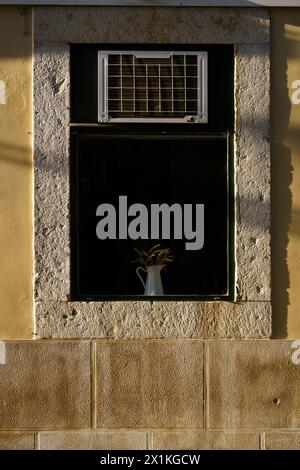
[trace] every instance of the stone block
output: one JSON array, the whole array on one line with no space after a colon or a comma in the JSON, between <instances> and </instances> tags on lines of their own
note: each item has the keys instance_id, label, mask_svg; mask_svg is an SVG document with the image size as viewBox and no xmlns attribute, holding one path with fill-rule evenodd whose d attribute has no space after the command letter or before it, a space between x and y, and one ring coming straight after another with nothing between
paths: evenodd
<instances>
[{"instance_id":1,"label":"stone block","mask_svg":"<svg viewBox=\"0 0 300 470\"><path fill-rule=\"evenodd\" d=\"M290 432L267 432L265 436L265 450L300 450L300 432Z\"/></svg>"},{"instance_id":2,"label":"stone block","mask_svg":"<svg viewBox=\"0 0 300 470\"><path fill-rule=\"evenodd\" d=\"M179 341L126 341L102 342L97 344L96 382L97 386L96 399L96 420L98 428L179 427L201 427L203 423L203 345L201 341Z\"/></svg>"},{"instance_id":3,"label":"stone block","mask_svg":"<svg viewBox=\"0 0 300 470\"><path fill-rule=\"evenodd\" d=\"M43 450L147 450L147 437L146 433L133 431L123 432L100 432L89 431L85 432L44 432L40 434L40 449Z\"/></svg>"},{"instance_id":4,"label":"stone block","mask_svg":"<svg viewBox=\"0 0 300 470\"><path fill-rule=\"evenodd\" d=\"M0 365L0 429L28 429L83 428L89 427L91 422L90 401L90 342L16 341L6 343L6 364Z\"/></svg>"},{"instance_id":5,"label":"stone block","mask_svg":"<svg viewBox=\"0 0 300 470\"><path fill-rule=\"evenodd\" d=\"M152 443L153 449L162 450L191 450L195 449L206 450L252 450L259 449L259 433L228 432L190 431L186 431L154 432L152 436Z\"/></svg>"},{"instance_id":6,"label":"stone block","mask_svg":"<svg viewBox=\"0 0 300 470\"><path fill-rule=\"evenodd\" d=\"M224 15L224 8L191 7L187 8L161 7L154 6L145 8L130 6L115 8L102 6L97 8L93 7L58 7L54 9L50 7L39 7L35 8L34 22L35 40L42 43L146 43L181 43L185 44L214 43L262 43L269 42L270 22L267 10L260 8L227 8Z\"/></svg>"},{"instance_id":7,"label":"stone block","mask_svg":"<svg viewBox=\"0 0 300 470\"><path fill-rule=\"evenodd\" d=\"M0 450L34 450L34 434L32 433L4 432L0 432Z\"/></svg>"},{"instance_id":8,"label":"stone block","mask_svg":"<svg viewBox=\"0 0 300 470\"><path fill-rule=\"evenodd\" d=\"M248 341L209 341L208 374L208 426L213 429L228 428L250 428L255 427L294 428L300 426L300 366L293 363L292 356L291 341L270 340L266 341Z\"/></svg>"},{"instance_id":9,"label":"stone block","mask_svg":"<svg viewBox=\"0 0 300 470\"><path fill-rule=\"evenodd\" d=\"M246 302L242 303L226 302L192 302L188 301L160 302L127 301L119 302L46 302L36 302L36 315L37 331L40 337L51 338L69 338L88 337L121 339L164 338L168 339L183 338L269 338L271 334L271 302Z\"/></svg>"}]
</instances>

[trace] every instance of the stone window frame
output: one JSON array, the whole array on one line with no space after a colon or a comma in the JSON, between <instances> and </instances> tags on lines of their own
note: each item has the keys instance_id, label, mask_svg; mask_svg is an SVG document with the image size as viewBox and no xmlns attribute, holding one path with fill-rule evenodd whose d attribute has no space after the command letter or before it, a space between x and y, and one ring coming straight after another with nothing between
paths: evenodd
<instances>
[{"instance_id":1,"label":"stone window frame","mask_svg":"<svg viewBox=\"0 0 300 470\"><path fill-rule=\"evenodd\" d=\"M269 338L271 334L271 260L270 237L270 148L269 137L270 107L270 56L269 52L270 28L268 11L260 8L140 7L36 7L34 11L34 55L33 78L34 128L34 177L35 333L37 337L54 338L226 338ZM70 98L69 43L85 43L222 44L235 44L235 113L234 146L236 220L235 234L236 301L110 301L90 302L70 301L70 153L69 148Z\"/></svg>"}]
</instances>

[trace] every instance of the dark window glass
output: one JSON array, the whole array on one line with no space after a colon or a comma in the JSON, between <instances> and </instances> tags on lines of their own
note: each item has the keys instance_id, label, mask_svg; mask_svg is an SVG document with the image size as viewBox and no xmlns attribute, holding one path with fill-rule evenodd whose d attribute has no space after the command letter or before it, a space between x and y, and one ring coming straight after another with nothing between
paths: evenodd
<instances>
[{"instance_id":1,"label":"dark window glass","mask_svg":"<svg viewBox=\"0 0 300 470\"><path fill-rule=\"evenodd\" d=\"M228 186L228 142L226 136L159 135L109 134L102 129L102 133L80 131L72 136L72 231L73 235L72 252L73 298L97 299L105 296L116 298L143 296L143 287L135 271L138 265L131 262L135 259L134 247L147 250L158 243L172 250L174 259L161 274L166 296L199 296L226 297L229 293L229 283L228 268L229 263L228 216L229 193ZM187 250L183 226L183 240L174 239L171 222L171 239L150 240L114 239L99 240L96 235L96 227L101 217L95 215L98 205L105 203L112 204L116 209L118 238L118 216L119 196L127 196L128 207L136 203L144 204L148 210L148 224L150 229L151 223L150 212L151 204L180 204L184 213L184 204L204 204L204 247L199 250ZM135 217L127 217L129 222Z\"/></svg>"}]
</instances>

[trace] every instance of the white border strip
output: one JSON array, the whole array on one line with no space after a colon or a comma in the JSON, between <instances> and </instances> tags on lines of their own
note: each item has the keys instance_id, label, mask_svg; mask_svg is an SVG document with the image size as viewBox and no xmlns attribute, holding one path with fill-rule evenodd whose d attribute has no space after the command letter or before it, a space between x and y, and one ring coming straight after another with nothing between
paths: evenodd
<instances>
[{"instance_id":1,"label":"white border strip","mask_svg":"<svg viewBox=\"0 0 300 470\"><path fill-rule=\"evenodd\" d=\"M0 105L5 105L6 103L6 85L4 81L0 80Z\"/></svg>"},{"instance_id":2,"label":"white border strip","mask_svg":"<svg viewBox=\"0 0 300 470\"><path fill-rule=\"evenodd\" d=\"M6 363L6 346L4 341L0 341L0 363L1 365L5 365Z\"/></svg>"}]
</instances>

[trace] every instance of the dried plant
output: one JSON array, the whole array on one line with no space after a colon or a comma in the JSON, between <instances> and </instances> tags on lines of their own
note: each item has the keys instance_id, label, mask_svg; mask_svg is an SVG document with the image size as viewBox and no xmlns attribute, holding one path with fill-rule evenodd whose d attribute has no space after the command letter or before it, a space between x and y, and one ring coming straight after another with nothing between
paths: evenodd
<instances>
[{"instance_id":1,"label":"dried plant","mask_svg":"<svg viewBox=\"0 0 300 470\"><path fill-rule=\"evenodd\" d=\"M164 265L168 263L173 261L174 257L172 253L170 248L163 249L160 244L154 246L148 251L142 249L138 249L135 247L134 249L138 257L132 262L140 264L146 267L149 266L160 265Z\"/></svg>"}]
</instances>

